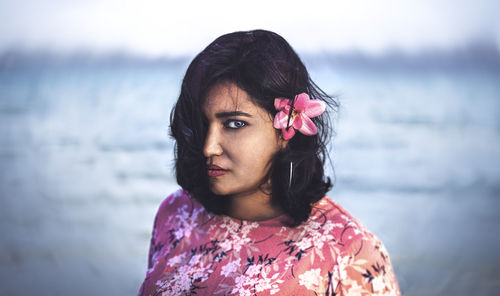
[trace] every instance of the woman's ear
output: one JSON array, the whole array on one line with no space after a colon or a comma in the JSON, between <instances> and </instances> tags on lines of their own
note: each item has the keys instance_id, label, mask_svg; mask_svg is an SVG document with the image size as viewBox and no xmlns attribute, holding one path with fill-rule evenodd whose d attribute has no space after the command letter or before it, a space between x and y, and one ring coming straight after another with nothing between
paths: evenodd
<instances>
[{"instance_id":1,"label":"woman's ear","mask_svg":"<svg viewBox=\"0 0 500 296\"><path fill-rule=\"evenodd\" d=\"M285 140L281 134L279 137L279 138L281 150L287 149L286 148L288 144L289 140Z\"/></svg>"}]
</instances>

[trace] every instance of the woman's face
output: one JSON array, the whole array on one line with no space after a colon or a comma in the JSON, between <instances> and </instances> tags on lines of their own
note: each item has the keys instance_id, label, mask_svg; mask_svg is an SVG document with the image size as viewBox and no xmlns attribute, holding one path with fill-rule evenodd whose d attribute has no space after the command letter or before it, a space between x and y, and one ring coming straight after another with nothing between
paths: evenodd
<instances>
[{"instance_id":1,"label":"woman's face","mask_svg":"<svg viewBox=\"0 0 500 296\"><path fill-rule=\"evenodd\" d=\"M233 197L245 197L263 193L259 187L267 180L265 179L271 165L271 159L285 144L273 126L273 117L264 109L252 102L248 94L231 82L222 82L213 86L208 93L203 106L203 111L208 121L208 130L203 151L207 161L207 173L209 177L212 192L219 195L229 195Z\"/></svg>"}]
</instances>

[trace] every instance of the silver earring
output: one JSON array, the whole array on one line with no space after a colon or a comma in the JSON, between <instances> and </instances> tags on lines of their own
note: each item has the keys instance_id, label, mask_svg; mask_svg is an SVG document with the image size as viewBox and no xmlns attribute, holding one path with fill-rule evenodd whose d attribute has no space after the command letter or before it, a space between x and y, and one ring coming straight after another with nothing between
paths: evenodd
<instances>
[{"instance_id":1,"label":"silver earring","mask_svg":"<svg viewBox=\"0 0 500 296\"><path fill-rule=\"evenodd\" d=\"M293 172L293 163L294 162L290 161L289 179L289 184L288 189L290 189L292 180Z\"/></svg>"}]
</instances>

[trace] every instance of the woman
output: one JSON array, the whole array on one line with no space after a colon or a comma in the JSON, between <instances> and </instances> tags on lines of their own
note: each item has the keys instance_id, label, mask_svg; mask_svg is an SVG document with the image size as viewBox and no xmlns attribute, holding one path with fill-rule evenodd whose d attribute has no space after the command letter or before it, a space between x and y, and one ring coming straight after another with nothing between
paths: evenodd
<instances>
[{"instance_id":1,"label":"woman","mask_svg":"<svg viewBox=\"0 0 500 296\"><path fill-rule=\"evenodd\" d=\"M176 177L182 189L166 198L160 206L155 220L150 249L147 276L138 294L149 295L395 295L400 294L388 255L383 245L354 218L324 194L331 188L330 178L325 178L323 168L330 131L329 117L326 108L335 109L338 105L312 82L304 65L288 43L280 36L269 31L257 30L246 32L237 32L221 36L200 53L190 64L183 81L180 96L171 114L171 132L176 141Z\"/></svg>"}]
</instances>

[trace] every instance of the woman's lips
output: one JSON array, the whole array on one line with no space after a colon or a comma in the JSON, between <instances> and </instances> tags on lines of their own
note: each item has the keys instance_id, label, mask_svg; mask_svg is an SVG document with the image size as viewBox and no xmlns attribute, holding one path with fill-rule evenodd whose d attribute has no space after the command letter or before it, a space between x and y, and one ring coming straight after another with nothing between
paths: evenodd
<instances>
[{"instance_id":1,"label":"woman's lips","mask_svg":"<svg viewBox=\"0 0 500 296\"><path fill-rule=\"evenodd\" d=\"M208 168L208 176L211 177L215 177L219 176L224 175L227 171L216 165L210 165Z\"/></svg>"}]
</instances>

